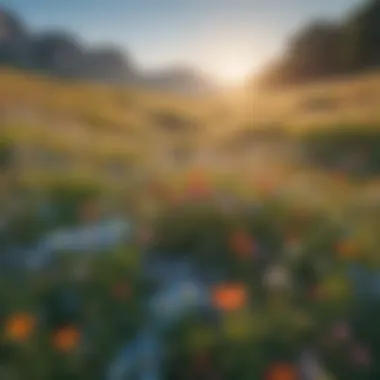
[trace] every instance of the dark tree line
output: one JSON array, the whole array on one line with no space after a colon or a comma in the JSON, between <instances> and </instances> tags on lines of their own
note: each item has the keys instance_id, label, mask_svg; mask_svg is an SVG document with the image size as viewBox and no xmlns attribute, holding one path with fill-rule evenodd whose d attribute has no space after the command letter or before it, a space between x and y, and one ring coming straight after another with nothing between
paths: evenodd
<instances>
[{"instance_id":1,"label":"dark tree line","mask_svg":"<svg viewBox=\"0 0 380 380\"><path fill-rule=\"evenodd\" d=\"M380 63L380 0L372 0L347 17L344 22L335 24L327 21L316 21L301 30L291 39L284 55L266 68L259 80L261 85L271 87L315 81L321 79L327 79L332 76L349 74L379 67Z\"/></svg>"}]
</instances>

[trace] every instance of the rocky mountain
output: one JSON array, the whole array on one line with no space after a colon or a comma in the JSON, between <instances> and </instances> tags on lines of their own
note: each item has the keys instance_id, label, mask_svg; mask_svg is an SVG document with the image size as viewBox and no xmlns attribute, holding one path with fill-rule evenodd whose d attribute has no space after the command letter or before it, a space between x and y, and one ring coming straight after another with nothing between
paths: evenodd
<instances>
[{"instance_id":1,"label":"rocky mountain","mask_svg":"<svg viewBox=\"0 0 380 380\"><path fill-rule=\"evenodd\" d=\"M142 72L134 63L132 59L122 52L118 47L110 46L102 46L95 48L86 47L77 37L66 32L56 31L49 31L39 34L31 32L24 22L11 11L0 8L0 64L24 69L33 70L63 78L86 80L124 85L134 85L161 90L188 94L208 92L216 90L215 86L199 73L189 68L175 68L153 73Z\"/></svg>"}]
</instances>

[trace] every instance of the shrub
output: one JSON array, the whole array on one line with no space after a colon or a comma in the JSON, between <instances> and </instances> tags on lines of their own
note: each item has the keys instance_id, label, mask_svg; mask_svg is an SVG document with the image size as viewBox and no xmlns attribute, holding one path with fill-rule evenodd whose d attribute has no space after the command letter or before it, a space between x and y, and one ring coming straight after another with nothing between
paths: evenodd
<instances>
[{"instance_id":1,"label":"shrub","mask_svg":"<svg viewBox=\"0 0 380 380\"><path fill-rule=\"evenodd\" d=\"M304 149L306 155L312 163L323 165L329 169L338 167L343 162L344 169L355 174L362 174L371 175L380 173L380 131L374 128L365 126L361 127L347 125L347 126L319 129L305 134L301 139L301 143Z\"/></svg>"}]
</instances>

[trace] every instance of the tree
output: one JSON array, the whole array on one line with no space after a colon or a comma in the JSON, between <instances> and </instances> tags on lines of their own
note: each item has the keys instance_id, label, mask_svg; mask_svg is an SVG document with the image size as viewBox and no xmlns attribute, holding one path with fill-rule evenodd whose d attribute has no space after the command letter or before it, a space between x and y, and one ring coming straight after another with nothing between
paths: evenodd
<instances>
[{"instance_id":1,"label":"tree","mask_svg":"<svg viewBox=\"0 0 380 380\"><path fill-rule=\"evenodd\" d=\"M374 0L357 10L341 24L336 24L324 21L314 22L298 32L290 41L284 56L268 66L261 78L260 83L268 87L306 82L337 75L356 72L380 66L380 0Z\"/></svg>"}]
</instances>

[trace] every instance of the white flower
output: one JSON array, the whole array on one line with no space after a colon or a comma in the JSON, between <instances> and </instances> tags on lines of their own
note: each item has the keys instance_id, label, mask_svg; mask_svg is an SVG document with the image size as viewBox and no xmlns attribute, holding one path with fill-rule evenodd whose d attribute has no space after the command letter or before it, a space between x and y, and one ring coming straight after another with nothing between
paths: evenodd
<instances>
[{"instance_id":1,"label":"white flower","mask_svg":"<svg viewBox=\"0 0 380 380\"><path fill-rule=\"evenodd\" d=\"M291 280L289 272L283 267L281 266L275 266L266 271L263 281L264 282L264 286L270 288L285 288L290 286L291 284Z\"/></svg>"}]
</instances>

